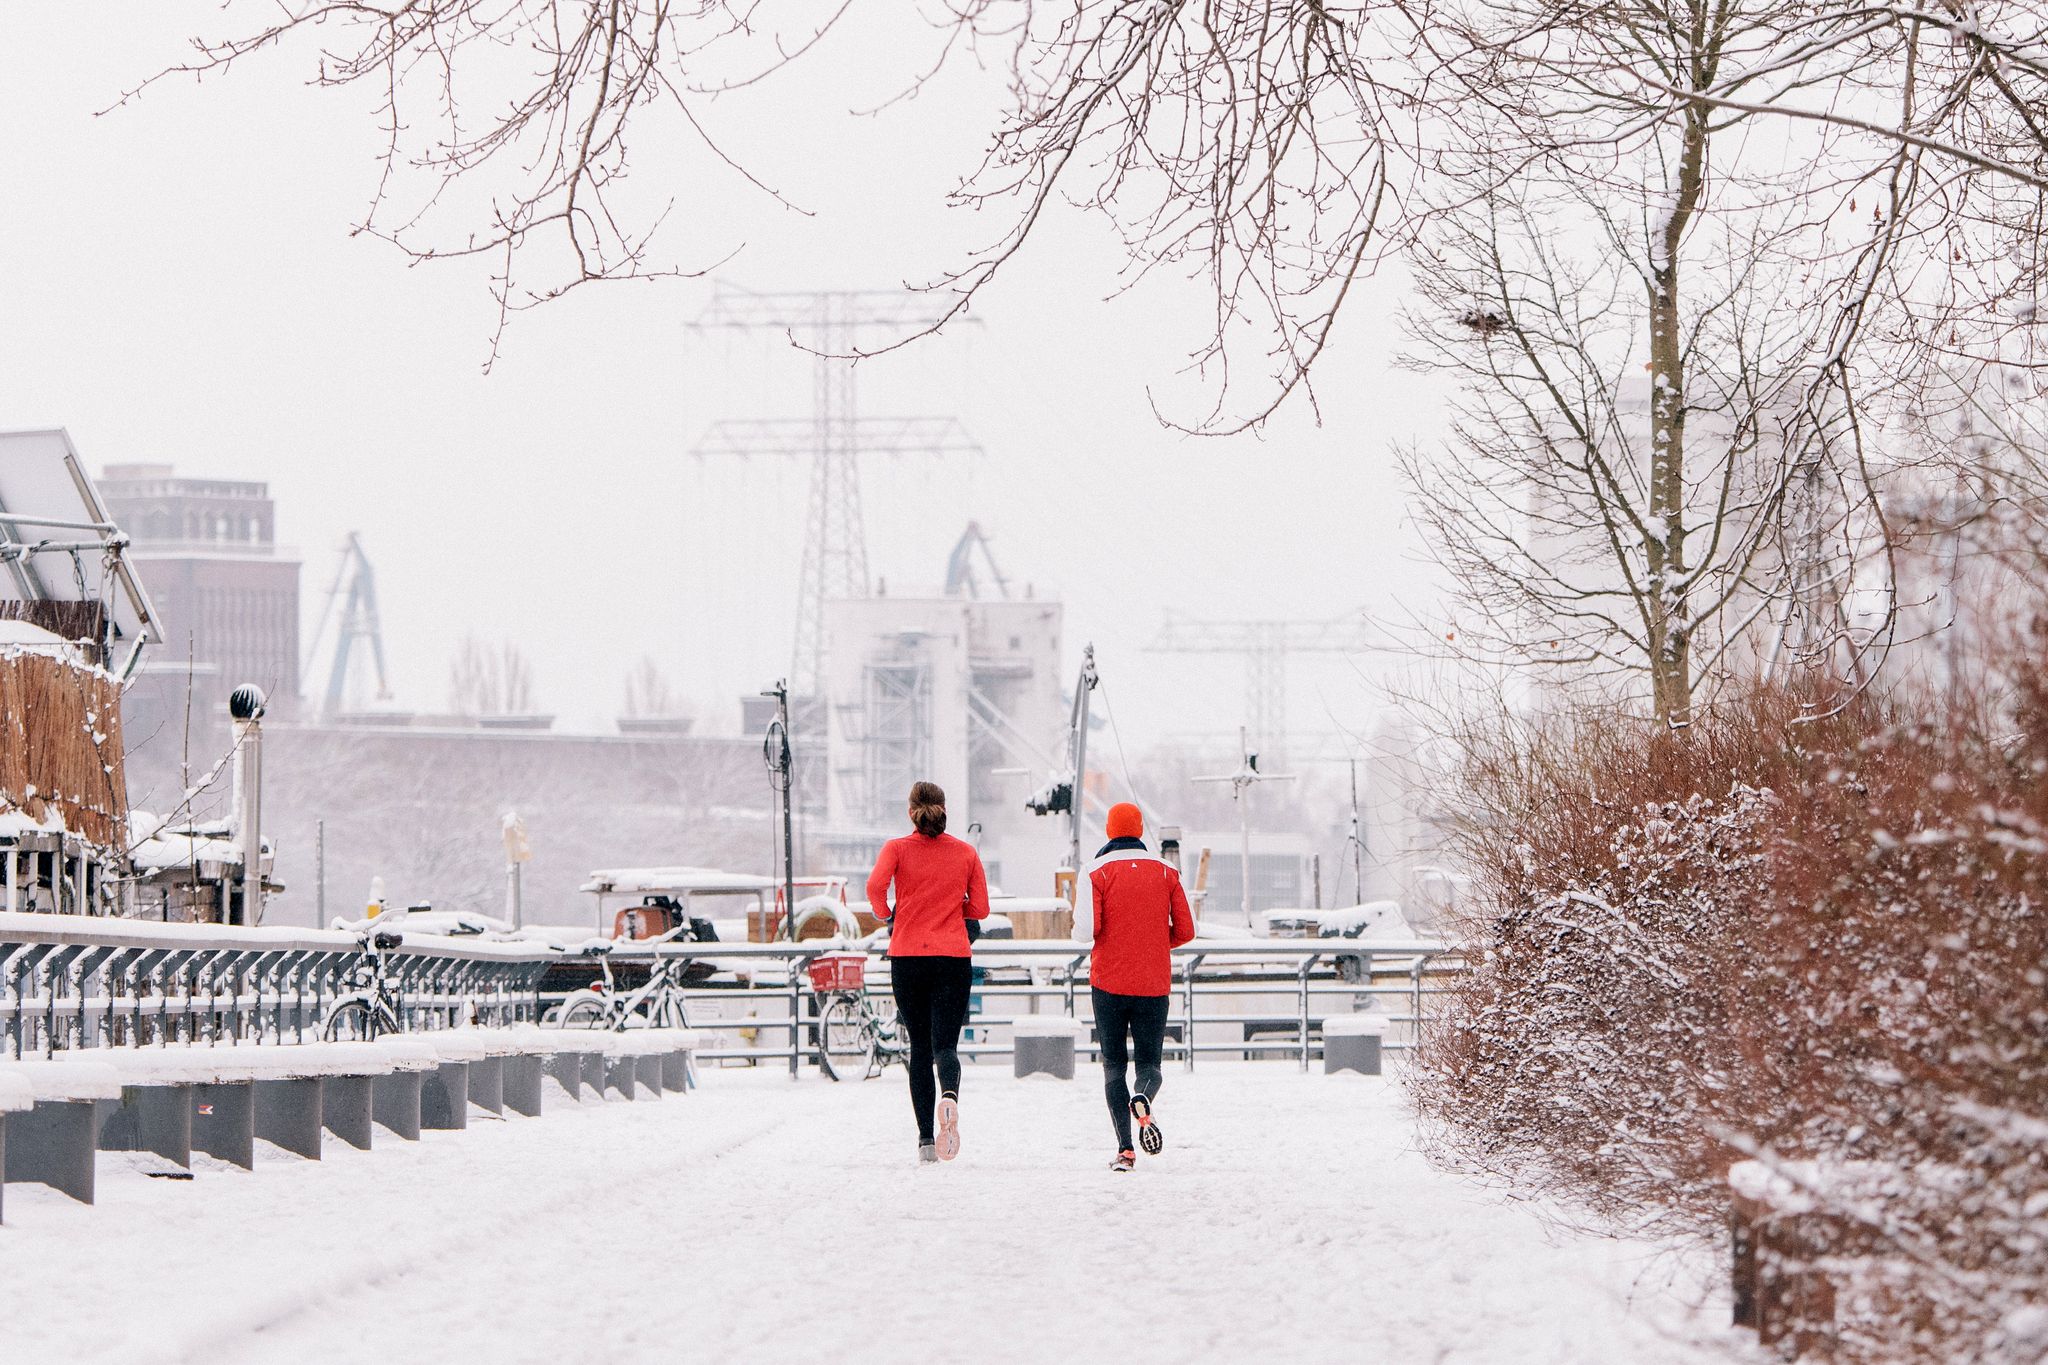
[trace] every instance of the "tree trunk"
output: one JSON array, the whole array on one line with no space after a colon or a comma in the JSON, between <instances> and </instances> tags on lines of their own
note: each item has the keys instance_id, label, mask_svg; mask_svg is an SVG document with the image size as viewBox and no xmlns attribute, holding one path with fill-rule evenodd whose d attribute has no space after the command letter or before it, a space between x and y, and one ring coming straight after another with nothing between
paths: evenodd
<instances>
[{"instance_id":1,"label":"tree trunk","mask_svg":"<svg viewBox=\"0 0 2048 1365\"><path fill-rule=\"evenodd\" d=\"M1646 541L1646 616L1653 709L1658 721L1683 726L1690 719L1692 619L1685 537L1685 383L1679 300L1679 245L1698 203L1705 176L1707 128L1702 112L1686 117L1670 201L1661 222L1653 219L1649 284L1650 363L1652 387Z\"/></svg>"}]
</instances>

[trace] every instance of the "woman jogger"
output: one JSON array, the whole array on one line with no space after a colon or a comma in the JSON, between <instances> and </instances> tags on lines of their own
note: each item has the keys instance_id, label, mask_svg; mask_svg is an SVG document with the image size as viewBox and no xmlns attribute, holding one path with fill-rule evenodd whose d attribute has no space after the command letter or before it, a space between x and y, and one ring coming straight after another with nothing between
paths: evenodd
<instances>
[{"instance_id":1,"label":"woman jogger","mask_svg":"<svg viewBox=\"0 0 2048 1365\"><path fill-rule=\"evenodd\" d=\"M920 1162L954 1159L960 1149L957 1099L960 1085L958 1039L968 1014L972 978L971 945L965 921L985 919L989 911L985 873L974 847L946 833L945 794L935 783L919 782L910 790L909 817L917 831L884 844L867 884L870 906L877 918L892 924L890 951L893 997L910 1042L909 1084L918 1133ZM894 907L887 898L893 881Z\"/></svg>"}]
</instances>

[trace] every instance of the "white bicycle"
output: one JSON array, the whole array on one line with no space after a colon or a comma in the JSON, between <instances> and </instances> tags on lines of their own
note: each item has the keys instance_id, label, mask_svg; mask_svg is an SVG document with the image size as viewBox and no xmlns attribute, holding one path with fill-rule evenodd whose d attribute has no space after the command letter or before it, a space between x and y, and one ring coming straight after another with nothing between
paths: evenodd
<instances>
[{"instance_id":1,"label":"white bicycle","mask_svg":"<svg viewBox=\"0 0 2048 1365\"><path fill-rule=\"evenodd\" d=\"M587 951L598 959L602 983L572 991L542 1017L541 1024L550 1027L622 1031L636 1027L689 1028L681 979L688 965L685 959L655 954L645 983L627 992L617 988L609 962L611 943L592 945ZM655 949L683 931L678 928L646 942Z\"/></svg>"}]
</instances>

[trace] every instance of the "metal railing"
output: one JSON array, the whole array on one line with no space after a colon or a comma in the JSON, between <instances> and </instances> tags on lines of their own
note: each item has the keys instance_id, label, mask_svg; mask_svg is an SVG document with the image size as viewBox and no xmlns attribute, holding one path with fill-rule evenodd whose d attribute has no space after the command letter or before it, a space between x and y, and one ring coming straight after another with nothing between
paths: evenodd
<instances>
[{"instance_id":1,"label":"metal railing","mask_svg":"<svg viewBox=\"0 0 2048 1365\"><path fill-rule=\"evenodd\" d=\"M335 998L350 993L359 974L374 967L354 934L315 930L235 929L51 916L7 915L0 922L0 1056L16 1058L66 1049L194 1042L261 1045L312 1041ZM394 986L404 1027L421 1031L468 1021L498 1025L534 1019L539 977L561 955L543 947L408 935L406 945L385 955L381 968Z\"/></svg>"},{"instance_id":2,"label":"metal railing","mask_svg":"<svg viewBox=\"0 0 2048 1365\"><path fill-rule=\"evenodd\" d=\"M372 960L352 932L238 928L0 913L0 1056L16 1058L68 1049L188 1043L271 1045L312 1041L336 999L353 991L366 970L383 971L408 1030L537 1021L561 995L540 990L550 966L595 960L539 944L405 933L402 946ZM1200 939L1174 952L1168 1055L1192 1070L1200 1056L1285 1054L1308 1069L1324 1016L1362 1012L1386 1015L1393 1030L1382 1045L1396 1051L1411 1047L1430 998L1464 965L1455 946L1435 941ZM825 952L861 951L861 945L835 939L786 943L673 943L640 948L621 943L609 956L615 967L660 957L706 963L716 976L681 992L692 1026L711 1035L697 1055L705 1061L784 1062L794 1075L815 1055L817 1004L804 967ZM1049 1013L1089 1021L1088 948L1069 941L982 941L973 957L978 977L962 1053L970 1058L1010 1055L1012 1022ZM869 956L868 990L887 995L888 959ZM1096 1054L1096 1042L1083 1037L1079 1050Z\"/></svg>"},{"instance_id":3,"label":"metal railing","mask_svg":"<svg viewBox=\"0 0 2048 1365\"><path fill-rule=\"evenodd\" d=\"M1287 1053L1305 1070L1320 1048L1320 1023L1328 1013L1384 1014L1395 1032L1382 1045L1393 1052L1411 1049L1427 1004L1465 964L1454 946L1437 941L1275 940L1199 940L1173 952L1173 1012L1167 1054L1192 1070L1199 1055ZM826 952L858 951L860 945L839 940L816 940L794 944L673 943L638 951L622 946L610 955L615 967L658 954L716 966L725 980L708 981L682 991L692 1028L715 1035L696 1055L704 1061L785 1062L794 1075L815 1051L816 1008L804 965ZM1018 1019L1052 1014L1091 1021L1087 947L1064 941L982 941L972 959L981 971L961 1053L968 1057L1010 1055L1008 1026ZM888 994L887 958L870 955L867 990ZM1098 1053L1096 1041L1083 1038L1080 1051Z\"/></svg>"}]
</instances>

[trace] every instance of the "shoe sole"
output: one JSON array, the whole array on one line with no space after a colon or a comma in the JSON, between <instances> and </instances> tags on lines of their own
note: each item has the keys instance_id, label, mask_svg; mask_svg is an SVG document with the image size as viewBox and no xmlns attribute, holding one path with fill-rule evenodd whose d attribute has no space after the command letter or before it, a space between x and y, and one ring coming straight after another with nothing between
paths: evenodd
<instances>
[{"instance_id":1,"label":"shoe sole","mask_svg":"<svg viewBox=\"0 0 2048 1365\"><path fill-rule=\"evenodd\" d=\"M936 1113L938 1131L935 1144L940 1161L950 1161L957 1157L961 1146L959 1131L957 1101L942 1098L938 1103Z\"/></svg>"},{"instance_id":2,"label":"shoe sole","mask_svg":"<svg viewBox=\"0 0 2048 1365\"><path fill-rule=\"evenodd\" d=\"M1137 1139L1140 1149L1148 1155L1158 1155L1163 1149L1163 1136L1157 1124L1152 1120L1149 1101L1141 1095L1131 1097L1130 1110L1138 1125Z\"/></svg>"}]
</instances>

